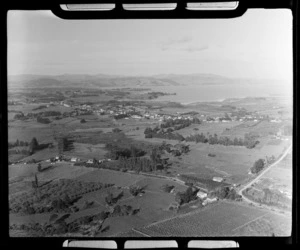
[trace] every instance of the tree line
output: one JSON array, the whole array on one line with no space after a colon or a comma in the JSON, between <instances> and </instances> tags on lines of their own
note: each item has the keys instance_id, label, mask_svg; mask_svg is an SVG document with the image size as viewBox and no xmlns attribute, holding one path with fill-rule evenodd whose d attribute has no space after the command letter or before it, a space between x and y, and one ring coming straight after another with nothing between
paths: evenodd
<instances>
[{"instance_id":1,"label":"tree line","mask_svg":"<svg viewBox=\"0 0 300 250\"><path fill-rule=\"evenodd\" d=\"M8 142L8 148L10 149L16 147L29 146L29 142L20 140L17 139L15 142Z\"/></svg>"},{"instance_id":2,"label":"tree line","mask_svg":"<svg viewBox=\"0 0 300 250\"><path fill-rule=\"evenodd\" d=\"M144 130L145 138L157 138L182 141L190 142L188 141L199 143L199 142L203 143L207 143L212 145L217 144L228 146L244 146L247 148L252 149L260 142L257 140L258 136L250 133L246 133L243 138L239 138L235 137L234 139L232 139L226 136L217 137L219 136L216 134L212 135L210 134L207 136L202 133L200 134L196 134L190 135L185 137L177 133L174 133L170 131L163 131L156 127L152 129L148 127Z\"/></svg>"},{"instance_id":3,"label":"tree line","mask_svg":"<svg viewBox=\"0 0 300 250\"><path fill-rule=\"evenodd\" d=\"M255 147L259 142L256 135L253 135L249 133L244 134L244 139L235 137L234 139L224 136L218 137L217 133L216 135L215 133L213 137L210 133L207 138L203 133L199 134L196 134L187 136L184 141L193 141L197 143L201 142L202 143L207 143L212 145L217 144L219 144L227 146L245 146L245 147L250 149Z\"/></svg>"}]
</instances>

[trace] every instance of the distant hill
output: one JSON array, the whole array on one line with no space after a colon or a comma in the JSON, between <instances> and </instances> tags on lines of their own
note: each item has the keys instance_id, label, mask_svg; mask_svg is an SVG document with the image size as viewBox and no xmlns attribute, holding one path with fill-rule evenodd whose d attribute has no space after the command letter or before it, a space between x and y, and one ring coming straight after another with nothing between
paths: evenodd
<instances>
[{"instance_id":1,"label":"distant hill","mask_svg":"<svg viewBox=\"0 0 300 250\"><path fill-rule=\"evenodd\" d=\"M17 75L8 77L8 83L10 87L31 88L43 87L47 88L60 87L83 87L87 88L108 87L134 87L157 86L177 86L181 84L169 79L159 79L154 77L126 76L117 76L98 74L99 75L69 74L65 74L63 75L52 76L32 75Z\"/></svg>"},{"instance_id":2,"label":"distant hill","mask_svg":"<svg viewBox=\"0 0 300 250\"><path fill-rule=\"evenodd\" d=\"M246 84L250 86L256 84L264 84L281 85L282 81L277 80L263 79L259 80L248 78L230 78L213 74L165 74L149 76L131 76L113 75L99 74L95 75L79 74L49 75L17 75L9 76L8 79L9 87L24 88L51 87L49 88L58 87L62 87L66 88L71 87L98 88L96 87L150 87L173 86L191 86L200 85L204 86L215 85L225 85Z\"/></svg>"}]
</instances>

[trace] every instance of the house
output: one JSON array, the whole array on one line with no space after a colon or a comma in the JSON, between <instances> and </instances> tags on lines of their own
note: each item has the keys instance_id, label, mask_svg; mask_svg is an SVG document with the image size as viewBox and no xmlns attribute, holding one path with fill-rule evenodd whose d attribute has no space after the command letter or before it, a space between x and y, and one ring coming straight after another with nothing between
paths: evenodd
<instances>
[{"instance_id":1,"label":"house","mask_svg":"<svg viewBox=\"0 0 300 250\"><path fill-rule=\"evenodd\" d=\"M210 203L215 202L219 199L216 197L212 198L208 198L206 199L207 203Z\"/></svg>"},{"instance_id":2,"label":"house","mask_svg":"<svg viewBox=\"0 0 300 250\"><path fill-rule=\"evenodd\" d=\"M222 182L223 180L223 178L221 177L213 177L213 181L218 182Z\"/></svg>"},{"instance_id":3,"label":"house","mask_svg":"<svg viewBox=\"0 0 300 250\"><path fill-rule=\"evenodd\" d=\"M205 206L210 203L216 202L217 200L217 198L215 197L213 198L209 198L205 199L202 203L203 206Z\"/></svg>"},{"instance_id":4,"label":"house","mask_svg":"<svg viewBox=\"0 0 300 250\"><path fill-rule=\"evenodd\" d=\"M138 115L132 115L131 117L135 119L141 119L142 117Z\"/></svg>"},{"instance_id":5,"label":"house","mask_svg":"<svg viewBox=\"0 0 300 250\"><path fill-rule=\"evenodd\" d=\"M90 159L85 163L92 164L94 163L94 160L93 159Z\"/></svg>"},{"instance_id":6,"label":"house","mask_svg":"<svg viewBox=\"0 0 300 250\"><path fill-rule=\"evenodd\" d=\"M71 162L78 162L80 160L78 158L74 157L72 157L71 160Z\"/></svg>"},{"instance_id":7,"label":"house","mask_svg":"<svg viewBox=\"0 0 300 250\"><path fill-rule=\"evenodd\" d=\"M197 197L201 199L203 199L207 197L207 193L200 191L197 192Z\"/></svg>"}]
</instances>

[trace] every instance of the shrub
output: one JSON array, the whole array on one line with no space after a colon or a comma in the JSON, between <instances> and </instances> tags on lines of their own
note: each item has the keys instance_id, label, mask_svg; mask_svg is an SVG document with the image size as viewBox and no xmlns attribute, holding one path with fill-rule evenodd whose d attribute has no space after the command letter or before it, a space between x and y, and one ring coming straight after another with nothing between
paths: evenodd
<instances>
[{"instance_id":1,"label":"shrub","mask_svg":"<svg viewBox=\"0 0 300 250\"><path fill-rule=\"evenodd\" d=\"M265 164L263 159L260 159L256 161L251 169L251 172L255 174L259 172L263 169Z\"/></svg>"},{"instance_id":2,"label":"shrub","mask_svg":"<svg viewBox=\"0 0 300 250\"><path fill-rule=\"evenodd\" d=\"M135 196L139 195L139 194L144 192L144 189L142 187L138 186L130 186L129 189L129 193L130 191L131 195Z\"/></svg>"},{"instance_id":3,"label":"shrub","mask_svg":"<svg viewBox=\"0 0 300 250\"><path fill-rule=\"evenodd\" d=\"M174 189L174 185L170 185L166 184L162 186L162 190L169 193Z\"/></svg>"}]
</instances>

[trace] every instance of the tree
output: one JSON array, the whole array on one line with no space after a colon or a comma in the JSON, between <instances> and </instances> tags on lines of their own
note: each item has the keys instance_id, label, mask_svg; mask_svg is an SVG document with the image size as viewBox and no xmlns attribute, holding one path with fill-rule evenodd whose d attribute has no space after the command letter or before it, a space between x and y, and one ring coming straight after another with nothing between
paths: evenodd
<instances>
[{"instance_id":1,"label":"tree","mask_svg":"<svg viewBox=\"0 0 300 250\"><path fill-rule=\"evenodd\" d=\"M63 152L72 150L73 148L74 150L73 140L69 139L67 136L63 136L63 137L56 138L56 139L58 143L58 152L59 154L63 154Z\"/></svg>"},{"instance_id":2,"label":"tree","mask_svg":"<svg viewBox=\"0 0 300 250\"><path fill-rule=\"evenodd\" d=\"M37 174L35 174L35 178L33 182L32 180L32 187L34 188L38 188L38 181Z\"/></svg>"},{"instance_id":3,"label":"tree","mask_svg":"<svg viewBox=\"0 0 300 250\"><path fill-rule=\"evenodd\" d=\"M42 168L41 163L38 163L37 170L38 168L38 172L42 172Z\"/></svg>"},{"instance_id":4,"label":"tree","mask_svg":"<svg viewBox=\"0 0 300 250\"><path fill-rule=\"evenodd\" d=\"M33 137L29 145L29 150L30 154L33 154L36 150L37 149L39 144L38 143L37 139L34 137Z\"/></svg>"},{"instance_id":5,"label":"tree","mask_svg":"<svg viewBox=\"0 0 300 250\"><path fill-rule=\"evenodd\" d=\"M162 186L162 190L168 193L169 193L174 189L174 185L170 185L166 184Z\"/></svg>"},{"instance_id":6,"label":"tree","mask_svg":"<svg viewBox=\"0 0 300 250\"><path fill-rule=\"evenodd\" d=\"M260 159L258 160L254 163L252 169L251 167L251 172L255 174L259 172L264 168L264 164L265 164L263 159Z\"/></svg>"},{"instance_id":7,"label":"tree","mask_svg":"<svg viewBox=\"0 0 300 250\"><path fill-rule=\"evenodd\" d=\"M81 123L86 123L86 120L85 119L81 119L80 122Z\"/></svg>"},{"instance_id":8,"label":"tree","mask_svg":"<svg viewBox=\"0 0 300 250\"><path fill-rule=\"evenodd\" d=\"M137 196L139 194L144 192L144 189L142 187L138 186L130 186L129 191L133 196Z\"/></svg>"},{"instance_id":9,"label":"tree","mask_svg":"<svg viewBox=\"0 0 300 250\"><path fill-rule=\"evenodd\" d=\"M151 128L149 127L147 127L144 132L144 134L151 134L153 132Z\"/></svg>"},{"instance_id":10,"label":"tree","mask_svg":"<svg viewBox=\"0 0 300 250\"><path fill-rule=\"evenodd\" d=\"M161 155L158 148L156 147L154 147L151 151L150 157L151 159L154 163L155 164L157 164L161 162Z\"/></svg>"}]
</instances>

